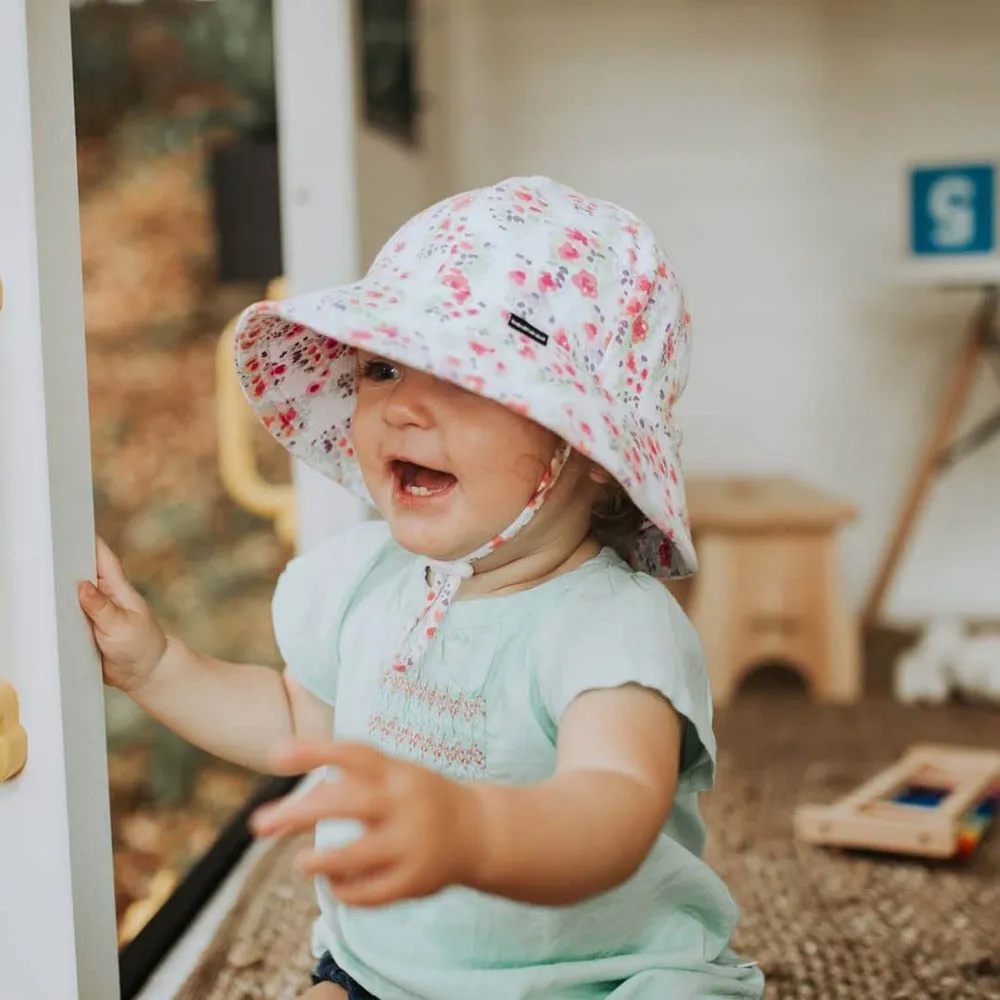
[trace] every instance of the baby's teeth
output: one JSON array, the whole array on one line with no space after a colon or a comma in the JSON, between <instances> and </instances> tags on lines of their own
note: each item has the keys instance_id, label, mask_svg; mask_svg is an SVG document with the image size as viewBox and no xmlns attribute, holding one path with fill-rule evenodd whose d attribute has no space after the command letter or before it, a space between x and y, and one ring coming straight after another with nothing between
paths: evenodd
<instances>
[{"instance_id":1,"label":"baby's teeth","mask_svg":"<svg viewBox=\"0 0 1000 1000\"><path fill-rule=\"evenodd\" d=\"M427 496L432 495L432 491L428 488L413 485L415 486L408 486L406 491L412 495L421 496Z\"/></svg>"}]
</instances>

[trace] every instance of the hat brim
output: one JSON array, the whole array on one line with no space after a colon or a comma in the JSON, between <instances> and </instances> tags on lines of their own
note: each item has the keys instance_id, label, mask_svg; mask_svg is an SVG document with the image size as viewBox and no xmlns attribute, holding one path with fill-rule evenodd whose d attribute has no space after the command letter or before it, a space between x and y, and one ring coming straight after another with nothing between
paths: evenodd
<instances>
[{"instance_id":1,"label":"hat brim","mask_svg":"<svg viewBox=\"0 0 1000 1000\"><path fill-rule=\"evenodd\" d=\"M622 405L601 386L600 374L576 367L568 354L557 364L545 364L544 349L508 326L505 317L474 310L472 315L447 315L387 301L383 289L365 281L280 301L263 301L247 308L238 320L234 341L236 371L246 396L271 434L298 459L372 504L350 439L356 389L356 350L362 349L409 368L419 370L489 398L549 429L602 467L620 483L651 523L637 541L636 567L660 576L684 576L696 571L697 563L687 519L683 484L674 440L655 440L638 425L633 411ZM539 371L544 368L548 378L539 392ZM509 349L498 350L498 335Z\"/></svg>"}]
</instances>

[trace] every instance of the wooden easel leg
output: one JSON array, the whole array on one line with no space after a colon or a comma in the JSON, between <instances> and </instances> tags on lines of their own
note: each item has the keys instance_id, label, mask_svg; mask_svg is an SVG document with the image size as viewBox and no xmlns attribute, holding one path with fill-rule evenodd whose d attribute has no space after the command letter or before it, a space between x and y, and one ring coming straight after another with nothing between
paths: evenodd
<instances>
[{"instance_id":1,"label":"wooden easel leg","mask_svg":"<svg viewBox=\"0 0 1000 1000\"><path fill-rule=\"evenodd\" d=\"M991 335L998 304L998 290L995 285L986 289L982 305L975 315L961 352L955 362L946 392L935 423L922 451L877 573L874 584L864 607L863 618L867 624L876 624L885 596L894 579L900 561L933 481L939 457L950 442L975 376L978 364Z\"/></svg>"}]
</instances>

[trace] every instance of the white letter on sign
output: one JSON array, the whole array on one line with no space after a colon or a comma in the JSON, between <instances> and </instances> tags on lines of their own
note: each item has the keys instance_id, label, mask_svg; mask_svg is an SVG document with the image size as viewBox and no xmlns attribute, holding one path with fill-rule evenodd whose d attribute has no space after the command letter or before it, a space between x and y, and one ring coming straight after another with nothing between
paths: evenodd
<instances>
[{"instance_id":1,"label":"white letter on sign","mask_svg":"<svg viewBox=\"0 0 1000 1000\"><path fill-rule=\"evenodd\" d=\"M957 174L942 177L932 185L928 193L928 210L935 224L932 239L937 245L945 247L961 247L973 241L975 234L975 218L974 207L975 187L970 178Z\"/></svg>"}]
</instances>

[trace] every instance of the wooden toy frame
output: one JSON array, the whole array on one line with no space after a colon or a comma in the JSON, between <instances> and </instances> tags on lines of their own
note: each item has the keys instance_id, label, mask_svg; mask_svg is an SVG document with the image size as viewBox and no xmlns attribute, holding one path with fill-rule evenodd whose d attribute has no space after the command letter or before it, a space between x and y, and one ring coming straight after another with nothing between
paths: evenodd
<instances>
[{"instance_id":1,"label":"wooden toy frame","mask_svg":"<svg viewBox=\"0 0 1000 1000\"><path fill-rule=\"evenodd\" d=\"M829 806L805 805L798 808L793 819L796 837L808 843L937 858L965 857L972 853L994 814L1000 789L1000 752L933 744L914 745L902 758ZM898 801L905 790L915 788L943 792L936 803Z\"/></svg>"}]
</instances>

